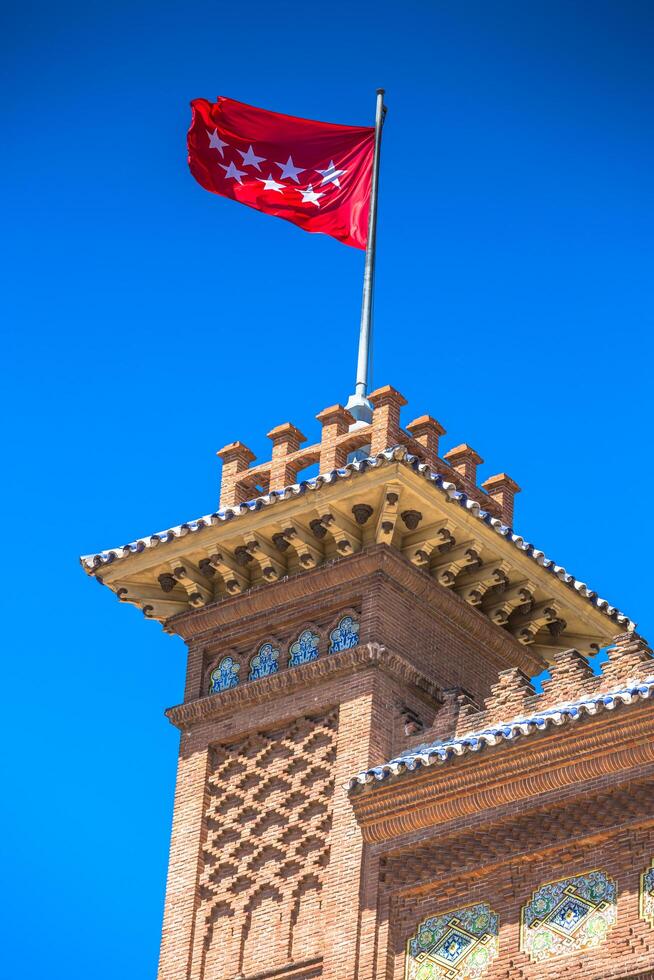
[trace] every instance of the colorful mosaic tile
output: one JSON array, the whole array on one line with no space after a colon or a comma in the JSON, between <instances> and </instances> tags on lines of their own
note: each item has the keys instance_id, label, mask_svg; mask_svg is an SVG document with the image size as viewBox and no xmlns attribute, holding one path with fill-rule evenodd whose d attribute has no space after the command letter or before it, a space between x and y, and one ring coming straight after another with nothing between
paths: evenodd
<instances>
[{"instance_id":1,"label":"colorful mosaic tile","mask_svg":"<svg viewBox=\"0 0 654 980\"><path fill-rule=\"evenodd\" d=\"M642 873L640 883L640 912L641 916L650 926L654 928L654 859L652 859L649 868Z\"/></svg>"},{"instance_id":2,"label":"colorful mosaic tile","mask_svg":"<svg viewBox=\"0 0 654 980\"><path fill-rule=\"evenodd\" d=\"M358 645L359 641L360 624L351 616L345 616L339 622L335 629L330 632L330 640L329 653L339 652Z\"/></svg>"},{"instance_id":3,"label":"colorful mosaic tile","mask_svg":"<svg viewBox=\"0 0 654 980\"><path fill-rule=\"evenodd\" d=\"M261 645L256 655L251 658L250 663L249 680L254 680L268 676L277 672L279 668L279 649L273 647L271 643L268 642Z\"/></svg>"},{"instance_id":4,"label":"colorful mosaic tile","mask_svg":"<svg viewBox=\"0 0 654 980\"><path fill-rule=\"evenodd\" d=\"M223 691L237 686L239 682L238 674L240 670L240 664L236 662L230 657L225 657L211 673L211 679L210 692L215 693Z\"/></svg>"},{"instance_id":5,"label":"colorful mosaic tile","mask_svg":"<svg viewBox=\"0 0 654 980\"><path fill-rule=\"evenodd\" d=\"M545 884L532 894L531 900L522 910L521 935L521 948L536 963L554 956L595 948L603 942L614 925L617 917L617 886L613 879L603 871L595 870L588 873Z\"/></svg>"},{"instance_id":6,"label":"colorful mosaic tile","mask_svg":"<svg viewBox=\"0 0 654 980\"><path fill-rule=\"evenodd\" d=\"M424 920L419 926L415 935L410 938L407 944L405 980L461 980L481 977L498 954L499 917L486 903L479 903Z\"/></svg>"},{"instance_id":7,"label":"colorful mosaic tile","mask_svg":"<svg viewBox=\"0 0 654 980\"><path fill-rule=\"evenodd\" d=\"M319 654L319 635L307 629L303 631L295 642L290 646L288 666L293 667L316 660Z\"/></svg>"}]
</instances>

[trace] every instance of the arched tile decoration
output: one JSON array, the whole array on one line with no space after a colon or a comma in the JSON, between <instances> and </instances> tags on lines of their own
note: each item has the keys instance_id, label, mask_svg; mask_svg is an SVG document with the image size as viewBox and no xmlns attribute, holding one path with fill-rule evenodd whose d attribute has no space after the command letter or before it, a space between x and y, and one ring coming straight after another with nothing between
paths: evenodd
<instances>
[{"instance_id":1,"label":"arched tile decoration","mask_svg":"<svg viewBox=\"0 0 654 980\"><path fill-rule=\"evenodd\" d=\"M640 913L642 918L654 929L654 859L652 859L648 868L642 873L640 883Z\"/></svg>"},{"instance_id":2,"label":"arched tile decoration","mask_svg":"<svg viewBox=\"0 0 654 980\"><path fill-rule=\"evenodd\" d=\"M425 919L418 927L415 935L407 941L405 980L462 980L482 977L491 963L498 956L499 940L499 916L484 902L451 911L439 916Z\"/></svg>"},{"instance_id":3,"label":"arched tile decoration","mask_svg":"<svg viewBox=\"0 0 654 980\"><path fill-rule=\"evenodd\" d=\"M588 873L545 884L533 893L530 902L523 907L521 915L521 949L535 962L540 962L556 956L593 949L602 944L615 924L617 917L617 884L608 874L600 870L594 870Z\"/></svg>"},{"instance_id":4,"label":"arched tile decoration","mask_svg":"<svg viewBox=\"0 0 654 980\"><path fill-rule=\"evenodd\" d=\"M330 633L330 638L329 653L333 653L342 651L358 645L359 641L360 624L350 614L342 617L335 628Z\"/></svg>"},{"instance_id":5,"label":"arched tile decoration","mask_svg":"<svg viewBox=\"0 0 654 980\"><path fill-rule=\"evenodd\" d=\"M279 649L274 647L269 641L260 646L257 654L251 658L250 663L249 680L254 680L268 676L275 673L279 670Z\"/></svg>"},{"instance_id":6,"label":"arched tile decoration","mask_svg":"<svg viewBox=\"0 0 654 980\"><path fill-rule=\"evenodd\" d=\"M288 666L293 667L310 662L318 658L320 637L310 629L306 629L300 633L299 638L289 647L289 655Z\"/></svg>"},{"instance_id":7,"label":"arched tile decoration","mask_svg":"<svg viewBox=\"0 0 654 980\"><path fill-rule=\"evenodd\" d=\"M219 664L211 673L210 693L217 693L237 686L239 682L239 678L240 664L231 657L227 656L222 659Z\"/></svg>"}]
</instances>

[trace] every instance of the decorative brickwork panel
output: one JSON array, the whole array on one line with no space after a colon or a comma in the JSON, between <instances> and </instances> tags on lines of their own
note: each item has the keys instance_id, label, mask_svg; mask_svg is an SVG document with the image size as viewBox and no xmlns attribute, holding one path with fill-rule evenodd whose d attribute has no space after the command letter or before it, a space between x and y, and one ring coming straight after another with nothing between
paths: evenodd
<instances>
[{"instance_id":1,"label":"decorative brickwork panel","mask_svg":"<svg viewBox=\"0 0 654 980\"><path fill-rule=\"evenodd\" d=\"M487 968L498 955L499 917L486 903L479 903L434 917L428 918L421 922L415 935L410 938L407 944L405 980L459 980L482 977Z\"/></svg>"},{"instance_id":2,"label":"decorative brickwork panel","mask_svg":"<svg viewBox=\"0 0 654 980\"><path fill-rule=\"evenodd\" d=\"M297 640L290 645L289 654L288 666L293 667L310 662L318 658L319 654L319 646L320 638L318 634L309 629L307 629L301 632Z\"/></svg>"},{"instance_id":3,"label":"decorative brickwork panel","mask_svg":"<svg viewBox=\"0 0 654 980\"><path fill-rule=\"evenodd\" d=\"M256 680L270 675L276 673L279 669L279 649L275 648L271 643L268 642L261 645L256 655L251 658L248 680Z\"/></svg>"},{"instance_id":4,"label":"decorative brickwork panel","mask_svg":"<svg viewBox=\"0 0 654 980\"><path fill-rule=\"evenodd\" d=\"M212 671L210 681L210 693L217 693L237 686L239 682L239 675L240 665L230 657L224 657L216 668Z\"/></svg>"},{"instance_id":5,"label":"decorative brickwork panel","mask_svg":"<svg viewBox=\"0 0 654 980\"><path fill-rule=\"evenodd\" d=\"M353 617L348 615L343 617L339 622L335 629L330 632L330 641L329 652L333 653L342 651L358 645L359 641L360 625Z\"/></svg>"},{"instance_id":6,"label":"decorative brickwork panel","mask_svg":"<svg viewBox=\"0 0 654 980\"><path fill-rule=\"evenodd\" d=\"M617 920L617 887L615 881L603 871L595 870L586 874L564 879L544 885L534 892L530 901L522 910L521 933L521 948L535 963L563 954L578 953L595 948L603 943Z\"/></svg>"},{"instance_id":7,"label":"decorative brickwork panel","mask_svg":"<svg viewBox=\"0 0 654 980\"><path fill-rule=\"evenodd\" d=\"M640 913L642 917L650 926L654 928L654 858L647 869L643 872L640 881Z\"/></svg>"},{"instance_id":8,"label":"decorative brickwork panel","mask_svg":"<svg viewBox=\"0 0 654 980\"><path fill-rule=\"evenodd\" d=\"M279 970L292 963L304 963L322 955L322 931L319 926L325 870L329 862L329 835L332 817L333 771L337 726L337 710L317 717L301 717L281 730L257 732L231 744L214 746L212 750L205 817L206 842L203 848L193 973L200 980L221 980Z\"/></svg>"}]
</instances>

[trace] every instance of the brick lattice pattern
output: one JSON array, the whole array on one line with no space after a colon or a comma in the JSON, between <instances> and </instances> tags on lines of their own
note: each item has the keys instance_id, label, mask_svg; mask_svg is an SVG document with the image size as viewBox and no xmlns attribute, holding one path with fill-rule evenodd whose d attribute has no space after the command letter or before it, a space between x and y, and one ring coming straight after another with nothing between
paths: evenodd
<instances>
[{"instance_id":1,"label":"brick lattice pattern","mask_svg":"<svg viewBox=\"0 0 654 980\"><path fill-rule=\"evenodd\" d=\"M321 957L323 932L320 927L321 897L325 869L329 862L329 832L332 820L333 772L337 711L316 717L301 717L282 730L254 733L232 744L212 746L207 787L206 842L203 846L197 933L202 962L197 977L207 980L234 975L251 976L265 963L267 969Z\"/></svg>"}]
</instances>

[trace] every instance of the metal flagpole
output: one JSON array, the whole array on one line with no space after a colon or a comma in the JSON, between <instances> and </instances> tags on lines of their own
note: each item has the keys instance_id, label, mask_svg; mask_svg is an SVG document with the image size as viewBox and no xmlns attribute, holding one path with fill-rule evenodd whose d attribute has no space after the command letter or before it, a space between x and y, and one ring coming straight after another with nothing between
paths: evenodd
<instances>
[{"instance_id":1,"label":"metal flagpole","mask_svg":"<svg viewBox=\"0 0 654 980\"><path fill-rule=\"evenodd\" d=\"M377 89L375 128L375 139L372 170L371 194L366 252L364 270L362 303L355 392L349 399L346 406L358 422L370 422L372 417L372 408L367 398L372 334L372 315L375 266L377 213L380 155L382 130L386 109L384 105L384 89Z\"/></svg>"}]
</instances>

